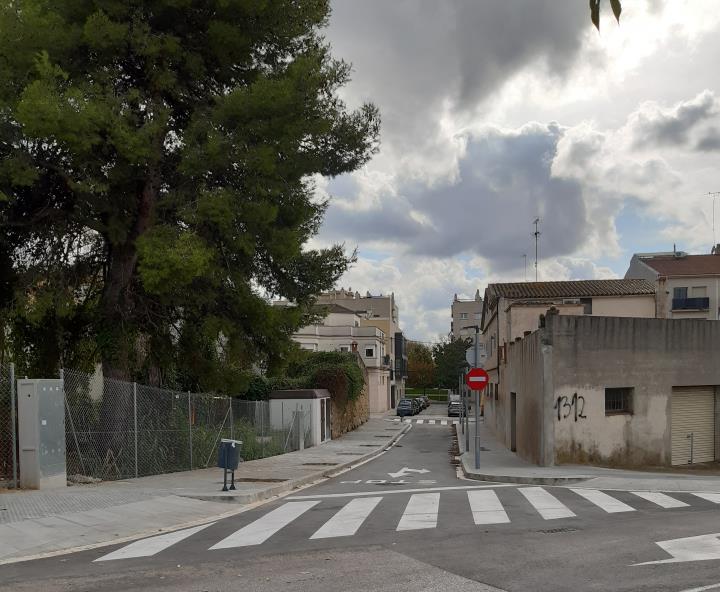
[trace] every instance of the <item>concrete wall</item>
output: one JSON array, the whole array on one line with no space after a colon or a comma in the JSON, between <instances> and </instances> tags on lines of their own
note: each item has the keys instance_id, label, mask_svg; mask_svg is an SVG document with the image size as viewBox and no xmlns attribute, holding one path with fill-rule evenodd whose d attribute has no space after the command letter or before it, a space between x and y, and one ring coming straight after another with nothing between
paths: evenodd
<instances>
[{"instance_id":1,"label":"concrete wall","mask_svg":"<svg viewBox=\"0 0 720 592\"><path fill-rule=\"evenodd\" d=\"M516 450L518 455L539 464L543 461L543 422L544 394L543 385L544 381L543 356L540 331L525 339L514 342L509 346L508 357L508 365L515 367L523 367L525 371L508 376L507 389L498 396L503 398L504 414L503 438L507 447L511 447L512 424L511 401L514 392L516 400Z\"/></svg>"},{"instance_id":2,"label":"concrete wall","mask_svg":"<svg viewBox=\"0 0 720 592\"><path fill-rule=\"evenodd\" d=\"M512 431L511 395L516 392L516 442L518 455L537 464L570 463L592 463L615 466L671 465L671 404L673 387L714 386L720 394L720 322L701 320L676 320L562 315L551 314L546 317L546 327L508 345L507 361L496 369L500 382L497 400L488 400L485 405L486 425L504 445L510 448ZM632 413L605 414L605 388L628 387L633 388ZM720 434L720 407L717 408L716 433ZM720 439L716 439L717 454L720 459Z\"/></svg>"},{"instance_id":3,"label":"concrete wall","mask_svg":"<svg viewBox=\"0 0 720 592\"><path fill-rule=\"evenodd\" d=\"M654 318L656 312L655 295L644 295L640 296L592 297L592 316L632 317L645 318Z\"/></svg>"},{"instance_id":4,"label":"concrete wall","mask_svg":"<svg viewBox=\"0 0 720 592\"><path fill-rule=\"evenodd\" d=\"M552 418L556 462L587 462L626 466L639 465L669 465L671 458L671 398L673 386L703 386L720 384L720 365L717 360L720 349L720 324L706 321L597 317L573 317L549 315L541 339L552 346ZM632 414L605 415L605 387L630 387L634 389ZM530 374L535 371L530 365L524 373Z\"/></svg>"},{"instance_id":5,"label":"concrete wall","mask_svg":"<svg viewBox=\"0 0 720 592\"><path fill-rule=\"evenodd\" d=\"M389 371L371 367L367 369L368 380L369 410L372 413L381 413L390 409L390 392L389 388L390 384L389 375Z\"/></svg>"}]
</instances>

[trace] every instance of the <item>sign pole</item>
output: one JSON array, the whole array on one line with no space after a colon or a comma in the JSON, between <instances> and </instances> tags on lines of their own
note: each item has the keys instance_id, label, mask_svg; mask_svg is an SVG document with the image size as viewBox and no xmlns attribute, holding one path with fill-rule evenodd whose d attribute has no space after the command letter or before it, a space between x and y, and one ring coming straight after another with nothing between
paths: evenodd
<instances>
[{"instance_id":1,"label":"sign pole","mask_svg":"<svg viewBox=\"0 0 720 592\"><path fill-rule=\"evenodd\" d=\"M480 435L479 418L480 396L480 390L475 390L475 466L476 470L480 468ZM475 368L477 368L479 363L479 326L475 325L475 337L474 352Z\"/></svg>"}]
</instances>

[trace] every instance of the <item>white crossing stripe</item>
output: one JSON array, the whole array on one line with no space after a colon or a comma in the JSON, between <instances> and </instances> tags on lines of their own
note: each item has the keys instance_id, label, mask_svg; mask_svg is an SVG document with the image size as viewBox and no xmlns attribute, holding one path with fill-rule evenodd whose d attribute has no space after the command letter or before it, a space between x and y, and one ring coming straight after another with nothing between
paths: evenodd
<instances>
[{"instance_id":1,"label":"white crossing stripe","mask_svg":"<svg viewBox=\"0 0 720 592\"><path fill-rule=\"evenodd\" d=\"M412 495L397 527L397 531L435 528L437 525L437 520L440 496L440 493L425 493Z\"/></svg>"},{"instance_id":2,"label":"white crossing stripe","mask_svg":"<svg viewBox=\"0 0 720 592\"><path fill-rule=\"evenodd\" d=\"M352 500L342 508L327 522L309 538L316 539L329 538L354 535L372 511L383 498L379 496L375 497L357 498Z\"/></svg>"},{"instance_id":3,"label":"white crossing stripe","mask_svg":"<svg viewBox=\"0 0 720 592\"><path fill-rule=\"evenodd\" d=\"M400 422L400 418L394 418L393 421L396 422Z\"/></svg>"},{"instance_id":4,"label":"white crossing stripe","mask_svg":"<svg viewBox=\"0 0 720 592\"><path fill-rule=\"evenodd\" d=\"M454 425L458 425L459 423L459 421L457 420L453 420L452 423Z\"/></svg>"},{"instance_id":5,"label":"white crossing stripe","mask_svg":"<svg viewBox=\"0 0 720 592\"><path fill-rule=\"evenodd\" d=\"M468 491L467 493L475 524L487 524L508 523L510 520L495 492L491 490L485 490L483 491Z\"/></svg>"},{"instance_id":6,"label":"white crossing stripe","mask_svg":"<svg viewBox=\"0 0 720 592\"><path fill-rule=\"evenodd\" d=\"M570 489L575 493L588 500L608 513L614 513L631 511L635 511L635 509L621 501L616 499L601 491L590 489Z\"/></svg>"},{"instance_id":7,"label":"white crossing stripe","mask_svg":"<svg viewBox=\"0 0 720 592\"><path fill-rule=\"evenodd\" d=\"M407 423L411 423L411 419L407 418L406 418L402 420L404 421L402 422Z\"/></svg>"},{"instance_id":8,"label":"white crossing stripe","mask_svg":"<svg viewBox=\"0 0 720 592\"><path fill-rule=\"evenodd\" d=\"M216 523L214 522L208 524L155 536L134 542L108 554L94 560L95 562L104 561L152 556L206 528Z\"/></svg>"},{"instance_id":9,"label":"white crossing stripe","mask_svg":"<svg viewBox=\"0 0 720 592\"><path fill-rule=\"evenodd\" d=\"M720 504L720 493L706 493L694 492L693 495L714 503Z\"/></svg>"},{"instance_id":10,"label":"white crossing stripe","mask_svg":"<svg viewBox=\"0 0 720 592\"><path fill-rule=\"evenodd\" d=\"M436 421L437 420L428 420L428 424L435 425Z\"/></svg>"},{"instance_id":11,"label":"white crossing stripe","mask_svg":"<svg viewBox=\"0 0 720 592\"><path fill-rule=\"evenodd\" d=\"M574 517L577 515L551 494L540 487L529 487L525 488L520 488L519 491L538 512L545 520Z\"/></svg>"},{"instance_id":12,"label":"white crossing stripe","mask_svg":"<svg viewBox=\"0 0 720 592\"><path fill-rule=\"evenodd\" d=\"M261 544L266 540L320 502L321 501L311 501L289 502L279 507L230 535L210 548L211 550L255 545Z\"/></svg>"},{"instance_id":13,"label":"white crossing stripe","mask_svg":"<svg viewBox=\"0 0 720 592\"><path fill-rule=\"evenodd\" d=\"M441 425L446 426L448 422L446 421L448 420L441 420L440 423Z\"/></svg>"},{"instance_id":14,"label":"white crossing stripe","mask_svg":"<svg viewBox=\"0 0 720 592\"><path fill-rule=\"evenodd\" d=\"M417 419L416 422L418 424L423 424L424 422L424 420L422 419Z\"/></svg>"},{"instance_id":15,"label":"white crossing stripe","mask_svg":"<svg viewBox=\"0 0 720 592\"><path fill-rule=\"evenodd\" d=\"M690 504L686 503L659 492L641 491L632 491L633 494L649 501L664 508L671 508L686 507Z\"/></svg>"}]
</instances>

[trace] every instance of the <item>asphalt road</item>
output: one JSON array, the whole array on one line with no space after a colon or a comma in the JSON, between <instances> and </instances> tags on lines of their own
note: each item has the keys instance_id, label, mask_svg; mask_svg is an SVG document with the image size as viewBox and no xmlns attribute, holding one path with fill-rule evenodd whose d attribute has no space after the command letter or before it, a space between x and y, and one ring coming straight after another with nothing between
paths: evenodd
<instances>
[{"instance_id":1,"label":"asphalt road","mask_svg":"<svg viewBox=\"0 0 720 592\"><path fill-rule=\"evenodd\" d=\"M452 426L415 425L396 445L375 459L330 480L205 527L123 545L0 567L0 590L52 592L62 590L294 591L383 590L442 590L581 591L585 590L682 591L720 583L720 558L703 561L634 565L671 558L656 542L720 532L720 505L690 494L673 494L646 499L629 492L600 492L590 499L569 488L486 484L458 479L452 460ZM402 427L388 422L388 434Z\"/></svg>"}]
</instances>

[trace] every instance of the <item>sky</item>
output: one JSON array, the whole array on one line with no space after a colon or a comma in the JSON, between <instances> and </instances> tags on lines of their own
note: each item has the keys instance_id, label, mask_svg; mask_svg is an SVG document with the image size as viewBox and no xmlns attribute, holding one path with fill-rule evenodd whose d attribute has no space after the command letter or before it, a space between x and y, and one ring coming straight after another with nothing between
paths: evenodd
<instances>
[{"instance_id":1,"label":"sky","mask_svg":"<svg viewBox=\"0 0 720 592\"><path fill-rule=\"evenodd\" d=\"M378 106L382 116L381 151L359 171L333 179L317 178L317 194L331 201L322 227L312 246L343 243L348 253L357 248L358 260L336 286L374 294L394 292L404 333L413 340L434 341L449 332L452 296L469 298L492 282L534 280L534 218L540 218L538 279L547 281L623 277L633 252L684 250L691 253L709 253L713 242L711 192L720 191L720 75L720 14L715 0L626 0L619 26L605 1L599 32L591 25L587 1L527 0L333 0L331 22L325 33L335 56L352 64L352 80L339 94L351 109L370 101ZM716 200L716 223L720 225L720 199Z\"/></svg>"}]
</instances>

